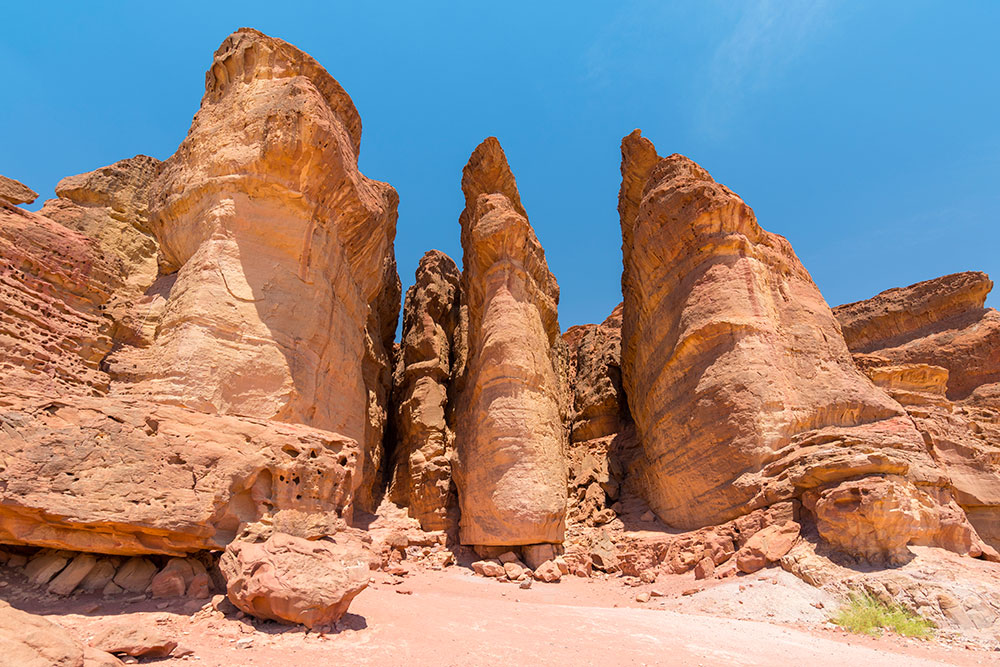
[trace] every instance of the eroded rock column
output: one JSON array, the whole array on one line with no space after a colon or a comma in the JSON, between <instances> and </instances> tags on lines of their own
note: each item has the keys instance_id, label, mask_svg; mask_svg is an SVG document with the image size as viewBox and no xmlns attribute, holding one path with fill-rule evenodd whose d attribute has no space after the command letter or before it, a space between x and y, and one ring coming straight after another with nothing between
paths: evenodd
<instances>
[{"instance_id":1,"label":"eroded rock column","mask_svg":"<svg viewBox=\"0 0 1000 667\"><path fill-rule=\"evenodd\" d=\"M467 205L460 218L464 259L462 280L468 336L468 355L464 373L457 384L455 479L458 485L461 514L460 537L463 544L491 546L559 543L563 540L566 504L565 434L558 370L559 327L557 319L558 285L548 269L544 253L530 225L505 156L497 140L491 136L474 151L463 172L462 187Z\"/></svg>"}]
</instances>

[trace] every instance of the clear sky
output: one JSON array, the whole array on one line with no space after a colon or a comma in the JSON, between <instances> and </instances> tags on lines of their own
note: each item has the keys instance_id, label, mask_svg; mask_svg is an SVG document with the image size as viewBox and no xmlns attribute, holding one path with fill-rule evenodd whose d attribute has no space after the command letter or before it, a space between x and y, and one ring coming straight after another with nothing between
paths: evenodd
<instances>
[{"instance_id":1,"label":"clear sky","mask_svg":"<svg viewBox=\"0 0 1000 667\"><path fill-rule=\"evenodd\" d=\"M764 228L787 236L831 305L866 298L882 290L965 269L985 270L1000 282L1000 2L704 0L685 2L316 2L203 2L24 2L5 5L0 67L5 74L0 112L0 173L22 181L49 198L58 179L141 153L166 159L182 140L199 103L213 52L230 31L247 25L288 41L314 56L349 91L365 125L360 162L364 174L393 184L400 196L396 252L405 290L425 249L440 248L459 261L460 171L474 147L487 135L498 136L508 155L527 211L561 287L561 326L602 320L620 299L621 241L617 210L621 137L639 126L663 155L678 151L694 159L751 204ZM987 303L1000 307L999 287Z\"/></svg>"}]
</instances>

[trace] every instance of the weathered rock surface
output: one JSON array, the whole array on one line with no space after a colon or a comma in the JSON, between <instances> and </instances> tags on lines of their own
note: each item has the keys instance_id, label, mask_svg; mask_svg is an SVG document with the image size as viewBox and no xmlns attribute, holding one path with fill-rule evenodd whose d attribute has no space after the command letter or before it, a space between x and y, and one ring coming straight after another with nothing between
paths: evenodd
<instances>
[{"instance_id":1,"label":"weathered rock surface","mask_svg":"<svg viewBox=\"0 0 1000 667\"><path fill-rule=\"evenodd\" d=\"M1000 549L1000 381L1000 314L983 306L992 284L985 274L970 271L883 292L871 299L834 308L858 364L873 381L905 407L937 462L950 477L949 489L979 534L993 549Z\"/></svg>"},{"instance_id":2,"label":"weathered rock surface","mask_svg":"<svg viewBox=\"0 0 1000 667\"><path fill-rule=\"evenodd\" d=\"M983 272L967 272L944 276L905 287L887 290L870 299L836 307L834 311L849 347L853 353L874 353L893 364L926 364L948 369L947 397L953 400L965 398L979 385L1000 382L1000 313L983 305L994 284Z\"/></svg>"},{"instance_id":3,"label":"weathered rock surface","mask_svg":"<svg viewBox=\"0 0 1000 667\"><path fill-rule=\"evenodd\" d=\"M617 434L621 427L621 421L627 410L621 379L621 319L622 307L620 303L602 324L596 325L580 325L569 328L562 336L567 345L572 393L572 424L570 432L570 442L575 443Z\"/></svg>"},{"instance_id":4,"label":"weathered rock surface","mask_svg":"<svg viewBox=\"0 0 1000 667\"><path fill-rule=\"evenodd\" d=\"M341 533L329 539L307 540L277 532L262 543L249 543L236 540L228 546L219 565L227 581L228 597L233 604L248 614L287 623L301 623L311 628L332 625L346 613L350 603L369 583L372 554L359 538L353 534Z\"/></svg>"},{"instance_id":5,"label":"weathered rock surface","mask_svg":"<svg viewBox=\"0 0 1000 667\"><path fill-rule=\"evenodd\" d=\"M120 268L114 259L105 257L95 242L40 215L15 208L0 208L0 374L3 378L3 390L32 389L52 395L81 394L97 395L107 392L109 380L100 363L112 349L111 320L103 310L114 290L120 286Z\"/></svg>"},{"instance_id":6,"label":"weathered rock surface","mask_svg":"<svg viewBox=\"0 0 1000 667\"><path fill-rule=\"evenodd\" d=\"M169 656L177 646L177 642L162 631L154 627L125 620L105 629L91 639L90 646L109 653L125 654L129 656L149 658L161 658Z\"/></svg>"},{"instance_id":7,"label":"weathered rock surface","mask_svg":"<svg viewBox=\"0 0 1000 667\"><path fill-rule=\"evenodd\" d=\"M396 456L392 496L397 503L408 506L410 515L419 520L423 530L441 530L449 527L449 511L456 502L451 473L451 455L454 445L454 432L447 422L450 410L449 388L458 359L457 341L461 295L461 275L453 260L440 251L428 251L421 260L416 272L414 285L408 289L405 301L401 342L393 379L393 398Z\"/></svg>"},{"instance_id":8,"label":"weathered rock surface","mask_svg":"<svg viewBox=\"0 0 1000 667\"><path fill-rule=\"evenodd\" d=\"M637 130L623 140L622 185L619 202L624 243L622 360L623 382L644 454L632 469L651 507L667 524L688 529L723 522L753 509L798 496L805 490L877 473L901 475L920 485L943 486L948 482L927 452L922 438L900 406L857 370L830 309L785 239L762 230L749 206L692 161L678 154L662 159Z\"/></svg>"},{"instance_id":9,"label":"weathered rock surface","mask_svg":"<svg viewBox=\"0 0 1000 667\"><path fill-rule=\"evenodd\" d=\"M0 663L20 667L93 667L122 664L118 659L106 653L85 647L70 636L64 628L42 617L13 608L6 601L0 601Z\"/></svg>"},{"instance_id":10,"label":"weathered rock surface","mask_svg":"<svg viewBox=\"0 0 1000 667\"><path fill-rule=\"evenodd\" d=\"M282 530L311 537L337 530L350 517L359 447L352 439L304 426L249 418L205 414L177 407L127 399L75 397L71 402L7 394L1 396L0 465L5 483L0 488L0 542L116 554L162 553L172 555L224 547L246 524L266 518Z\"/></svg>"},{"instance_id":11,"label":"weathered rock surface","mask_svg":"<svg viewBox=\"0 0 1000 667\"><path fill-rule=\"evenodd\" d=\"M38 194L20 182L5 176L0 175L0 204L4 204L14 206L22 204L31 204L37 199Z\"/></svg>"},{"instance_id":12,"label":"weathered rock surface","mask_svg":"<svg viewBox=\"0 0 1000 667\"><path fill-rule=\"evenodd\" d=\"M346 92L317 62L291 45L243 28L224 40L207 75L203 103L178 151L161 165L150 194L149 226L160 245L160 272L170 277L158 289L166 301L148 314L155 322L155 337L148 346L124 347L110 356L106 364L117 381L115 392L210 412L299 423L339 433L361 444L359 501L369 507L379 466L390 376L389 353L399 306L399 284L393 250L398 196L390 186L364 177L357 168L361 128L359 115Z\"/></svg>"},{"instance_id":13,"label":"weathered rock surface","mask_svg":"<svg viewBox=\"0 0 1000 667\"><path fill-rule=\"evenodd\" d=\"M565 434L559 368L558 287L521 204L515 181L498 141L491 136L476 148L463 172L462 187L467 205L460 218L464 255L462 284L468 335L468 355L463 375L457 383L455 480L458 486L461 513L460 536L462 543L476 545L519 545L563 541L566 500Z\"/></svg>"}]
</instances>

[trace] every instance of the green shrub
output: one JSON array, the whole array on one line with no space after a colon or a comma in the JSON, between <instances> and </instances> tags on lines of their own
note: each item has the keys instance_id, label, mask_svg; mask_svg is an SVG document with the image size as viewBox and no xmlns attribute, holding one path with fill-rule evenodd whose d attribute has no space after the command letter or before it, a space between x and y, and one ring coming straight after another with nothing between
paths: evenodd
<instances>
[{"instance_id":1,"label":"green shrub","mask_svg":"<svg viewBox=\"0 0 1000 667\"><path fill-rule=\"evenodd\" d=\"M924 638L932 636L935 627L932 622L898 604L887 604L867 593L851 594L846 604L830 620L834 623L853 633L875 635L880 635L884 627L902 636Z\"/></svg>"}]
</instances>

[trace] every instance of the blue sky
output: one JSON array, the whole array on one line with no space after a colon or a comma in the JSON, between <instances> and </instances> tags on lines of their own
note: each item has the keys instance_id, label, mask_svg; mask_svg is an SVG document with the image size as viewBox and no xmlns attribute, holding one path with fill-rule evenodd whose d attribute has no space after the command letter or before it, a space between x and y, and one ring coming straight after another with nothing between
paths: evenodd
<instances>
[{"instance_id":1,"label":"blue sky","mask_svg":"<svg viewBox=\"0 0 1000 667\"><path fill-rule=\"evenodd\" d=\"M0 173L21 180L49 198L58 179L143 152L165 160L176 148L197 109L213 51L236 28L249 25L301 47L324 65L352 96L365 124L360 162L365 175L390 182L401 194L396 251L405 290L423 251L435 247L459 259L460 172L473 148L487 135L498 135L512 165L527 210L562 290L561 326L601 320L620 299L621 241L617 210L621 137L639 126L663 154L683 152L747 200L766 229L787 236L831 305L865 298L885 289L961 270L982 269L1000 281L1000 56L997 48L998 2L781 2L775 1L423 3L272 2L19 3L6 7L0 61L5 77L0 116ZM1000 294L994 293L987 304L1000 307Z\"/></svg>"}]
</instances>

